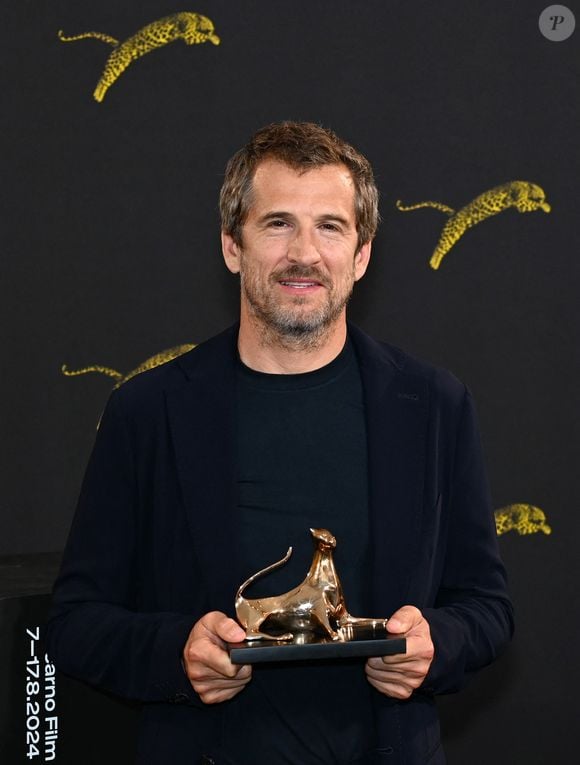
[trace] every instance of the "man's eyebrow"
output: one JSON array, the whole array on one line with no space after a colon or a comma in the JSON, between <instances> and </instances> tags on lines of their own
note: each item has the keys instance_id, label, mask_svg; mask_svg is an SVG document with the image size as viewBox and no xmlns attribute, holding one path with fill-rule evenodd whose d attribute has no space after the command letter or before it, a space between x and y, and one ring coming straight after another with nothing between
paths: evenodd
<instances>
[{"instance_id":1,"label":"man's eyebrow","mask_svg":"<svg viewBox=\"0 0 580 765\"><path fill-rule=\"evenodd\" d=\"M266 213L258 218L258 222L268 222L269 220L282 218L285 219L289 219L294 217L292 214L286 211L271 211Z\"/></svg>"},{"instance_id":2,"label":"man's eyebrow","mask_svg":"<svg viewBox=\"0 0 580 765\"><path fill-rule=\"evenodd\" d=\"M322 222L335 222L340 223L345 226L347 226L352 222L346 218L338 214L334 213L328 213L320 215L316 219L317 221Z\"/></svg>"},{"instance_id":3,"label":"man's eyebrow","mask_svg":"<svg viewBox=\"0 0 580 765\"><path fill-rule=\"evenodd\" d=\"M293 214L287 211L279 210L281 211L271 211L266 213L258 218L258 223L266 223L271 220L278 219L284 219L289 220L295 217ZM316 217L316 222L334 222L339 223L345 226L349 226L352 221L337 213L332 213L324 213Z\"/></svg>"}]
</instances>

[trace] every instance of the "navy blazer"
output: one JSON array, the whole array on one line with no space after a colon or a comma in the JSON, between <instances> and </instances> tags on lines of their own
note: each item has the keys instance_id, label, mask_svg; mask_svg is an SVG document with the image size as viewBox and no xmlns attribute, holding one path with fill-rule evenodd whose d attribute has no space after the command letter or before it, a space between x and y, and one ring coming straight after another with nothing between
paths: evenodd
<instances>
[{"instance_id":1,"label":"navy blazer","mask_svg":"<svg viewBox=\"0 0 580 765\"><path fill-rule=\"evenodd\" d=\"M232 514L236 507L235 400L237 324L173 361L130 380L112 394L101 422L54 593L54 605L47 631L48 652L59 669L121 696L148 702L143 705L139 763L196 763L205 754L219 763L220 705L205 706L192 689L181 667L181 653L193 624L208 610L221 610L233 616L234 595L243 575L236 566L236 545L230 534ZM380 741L372 762L439 765L444 762L433 695L460 689L470 673L492 661L511 636L513 625L504 569L498 554L497 538L472 399L466 388L449 373L416 360L389 345L374 341L351 323L348 328L358 358L365 399L368 441L369 503L372 556L372 613L388 616L405 603L418 606L429 621L436 655L424 685L407 701L396 701L372 690ZM226 705L244 702L242 693Z\"/></svg>"}]
</instances>

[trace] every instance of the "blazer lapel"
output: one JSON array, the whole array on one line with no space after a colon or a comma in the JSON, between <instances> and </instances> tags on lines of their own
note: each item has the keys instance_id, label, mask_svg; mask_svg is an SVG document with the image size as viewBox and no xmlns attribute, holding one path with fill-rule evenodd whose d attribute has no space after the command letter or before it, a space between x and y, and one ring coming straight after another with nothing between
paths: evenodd
<instances>
[{"instance_id":1,"label":"blazer lapel","mask_svg":"<svg viewBox=\"0 0 580 765\"><path fill-rule=\"evenodd\" d=\"M236 504L235 428L235 369L237 325L180 359L180 365L189 379L184 385L166 393L168 416L173 439L178 473L196 555L205 578L205 583L212 608L232 614L236 590L240 583L237 570L235 540L231 539L232 519Z\"/></svg>"},{"instance_id":2,"label":"blazer lapel","mask_svg":"<svg viewBox=\"0 0 580 765\"><path fill-rule=\"evenodd\" d=\"M425 464L426 433L428 418L428 387L425 380L404 371L404 356L395 350L374 341L354 326L348 325L358 355L365 398L367 430L369 483L369 503L373 580L373 608L378 615L389 617L399 606L406 605L417 554L421 528Z\"/></svg>"}]
</instances>

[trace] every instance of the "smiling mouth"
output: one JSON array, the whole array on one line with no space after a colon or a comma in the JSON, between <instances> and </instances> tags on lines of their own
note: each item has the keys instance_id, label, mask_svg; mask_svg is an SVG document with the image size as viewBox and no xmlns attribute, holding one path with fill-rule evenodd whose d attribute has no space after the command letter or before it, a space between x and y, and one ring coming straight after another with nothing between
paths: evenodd
<instances>
[{"instance_id":1,"label":"smiling mouth","mask_svg":"<svg viewBox=\"0 0 580 765\"><path fill-rule=\"evenodd\" d=\"M311 281L280 281L280 284L284 286L301 289L301 288L316 287L321 286L319 282Z\"/></svg>"}]
</instances>

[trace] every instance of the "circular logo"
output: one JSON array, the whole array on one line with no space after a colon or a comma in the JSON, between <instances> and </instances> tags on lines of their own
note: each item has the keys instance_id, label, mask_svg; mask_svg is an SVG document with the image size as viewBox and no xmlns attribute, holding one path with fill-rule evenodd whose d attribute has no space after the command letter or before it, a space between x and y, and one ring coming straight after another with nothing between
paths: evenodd
<instances>
[{"instance_id":1,"label":"circular logo","mask_svg":"<svg viewBox=\"0 0 580 765\"><path fill-rule=\"evenodd\" d=\"M544 37L551 41L562 41L567 39L573 34L575 27L575 18L573 12L567 7L563 5L552 5L545 8L539 16L539 28Z\"/></svg>"}]
</instances>

